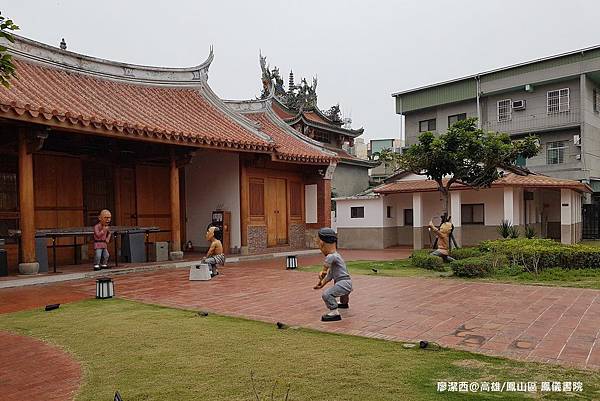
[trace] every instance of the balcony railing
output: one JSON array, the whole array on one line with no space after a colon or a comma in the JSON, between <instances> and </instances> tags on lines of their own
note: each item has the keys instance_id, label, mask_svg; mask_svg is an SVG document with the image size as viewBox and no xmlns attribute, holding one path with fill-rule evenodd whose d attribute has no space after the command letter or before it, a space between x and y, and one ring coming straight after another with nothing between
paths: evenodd
<instances>
[{"instance_id":1,"label":"balcony railing","mask_svg":"<svg viewBox=\"0 0 600 401\"><path fill-rule=\"evenodd\" d=\"M519 114L527 112L513 112L511 120L502 122L494 121L488 121L483 123L482 128L488 131L496 131L511 134L532 133L576 126L580 124L580 109L573 109L564 112L548 114L524 115Z\"/></svg>"}]
</instances>

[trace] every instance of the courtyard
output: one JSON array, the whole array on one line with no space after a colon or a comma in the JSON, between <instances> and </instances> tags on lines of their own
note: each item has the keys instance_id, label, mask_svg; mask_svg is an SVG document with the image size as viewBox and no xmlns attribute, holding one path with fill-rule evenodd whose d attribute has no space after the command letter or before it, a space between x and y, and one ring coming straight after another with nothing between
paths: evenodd
<instances>
[{"instance_id":1,"label":"courtyard","mask_svg":"<svg viewBox=\"0 0 600 401\"><path fill-rule=\"evenodd\" d=\"M474 282L432 277L378 277L356 274L349 309L342 312L343 320L334 324L318 322L323 307L318 291L313 290L314 272L284 270L285 258L228 264L217 278L207 282L188 282L188 269L172 269L113 276L117 300L96 300L94 279L0 289L0 327L5 344L11 344L1 351L5 372L15 372L0 390L14 399L64 399L75 395L77 400L108 398L118 390L129 399L253 399L251 374L260 394L268 399L274 385L277 399L283 399L290 384L290 399L370 399L398 399L401 394L412 394L408 399L465 399L463 394L437 391L437 381L540 381L581 381L585 387L580 399L594 400L598 393L600 358L600 290ZM327 369L343 372L350 391L339 398L331 388L315 386L314 381ZM366 251L344 251L349 260L390 261L408 257L410 249L393 249L375 255ZM527 399L527 393L469 393L471 399ZM17 373L32 365L52 366L50 374L26 380ZM405 349L402 344L428 340L435 349ZM299 256L300 267L320 263L320 255ZM58 310L43 312L44 304L62 303ZM546 399L560 399L565 395L546 392ZM49 382L56 398L45 398ZM344 350L342 359L335 358L341 346ZM278 329L275 322L283 322L285 329Z\"/></svg>"}]
</instances>

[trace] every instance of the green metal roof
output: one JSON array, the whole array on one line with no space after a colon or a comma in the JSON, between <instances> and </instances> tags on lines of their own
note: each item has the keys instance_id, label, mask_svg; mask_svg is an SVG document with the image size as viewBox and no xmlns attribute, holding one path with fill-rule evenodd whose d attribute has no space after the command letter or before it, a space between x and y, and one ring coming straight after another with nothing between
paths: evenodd
<instances>
[{"instance_id":1,"label":"green metal roof","mask_svg":"<svg viewBox=\"0 0 600 401\"><path fill-rule=\"evenodd\" d=\"M535 60L485 72L453 80L400 92L391 95L396 98L396 110L399 114L444 104L475 98L477 89L476 80L478 76L483 83L522 74L595 59L600 57L600 46L588 48ZM599 78L593 71L590 77L595 81Z\"/></svg>"},{"instance_id":2,"label":"green metal roof","mask_svg":"<svg viewBox=\"0 0 600 401\"><path fill-rule=\"evenodd\" d=\"M404 94L396 97L396 109L397 113L402 113L448 103L456 102L474 98L476 97L477 85L475 78L473 78L463 80L440 85L426 89Z\"/></svg>"}]
</instances>

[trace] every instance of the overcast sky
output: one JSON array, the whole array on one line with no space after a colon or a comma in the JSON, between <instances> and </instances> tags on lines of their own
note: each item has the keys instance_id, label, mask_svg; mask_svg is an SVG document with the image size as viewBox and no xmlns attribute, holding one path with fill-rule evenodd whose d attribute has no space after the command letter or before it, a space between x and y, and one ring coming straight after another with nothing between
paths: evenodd
<instances>
[{"instance_id":1,"label":"overcast sky","mask_svg":"<svg viewBox=\"0 0 600 401\"><path fill-rule=\"evenodd\" d=\"M261 88L258 55L260 49L271 65L280 67L286 86L289 70L293 69L296 78L318 76L318 103L323 110L338 102L344 114L352 116L354 128L365 127L365 139L399 137L399 116L395 115L391 93L533 59L600 44L598 25L600 2L592 0L546 1L510 0L494 1L468 0L370 1L366 0L238 1L154 1L12 0L1 6L2 14L13 19L21 28L18 34L56 46L64 36L70 50L88 55L135 64L180 67L197 65L206 59L210 46L214 45L215 59L209 71L209 83L216 93L225 99L246 99L258 96Z\"/></svg>"}]
</instances>

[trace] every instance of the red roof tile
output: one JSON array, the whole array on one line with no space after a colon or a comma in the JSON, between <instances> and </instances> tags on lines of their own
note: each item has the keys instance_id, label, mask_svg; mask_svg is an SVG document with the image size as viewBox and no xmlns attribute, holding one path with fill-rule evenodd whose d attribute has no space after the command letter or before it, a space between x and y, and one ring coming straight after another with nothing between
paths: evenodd
<instances>
[{"instance_id":1,"label":"red roof tile","mask_svg":"<svg viewBox=\"0 0 600 401\"><path fill-rule=\"evenodd\" d=\"M326 163L336 159L336 157L318 149L316 145L312 145L301 139L295 136L295 133L287 131L293 129L287 126L283 127L279 126L268 116L267 112L262 112L248 113L244 115L261 124L261 130L268 134L277 145L276 153L279 159L286 160L295 160ZM282 120L280 124L286 124Z\"/></svg>"},{"instance_id":2,"label":"red roof tile","mask_svg":"<svg viewBox=\"0 0 600 401\"><path fill-rule=\"evenodd\" d=\"M550 177L535 174L525 175L520 175L508 172L505 176L495 181L491 187L505 187L509 186L533 188L552 188L559 189L561 188L570 189L582 192L591 192L591 189L587 185L577 181ZM383 194L421 192L430 192L437 191L438 187L436 182L432 180L401 180L375 188L375 192ZM451 188L453 190L463 190L470 189L470 187L456 182ZM444 180L445 185L448 180Z\"/></svg>"},{"instance_id":3,"label":"red roof tile","mask_svg":"<svg viewBox=\"0 0 600 401\"><path fill-rule=\"evenodd\" d=\"M281 118L285 120L295 117L295 114L289 112L285 110L280 106L279 106L278 102L273 102L272 110Z\"/></svg>"},{"instance_id":4,"label":"red roof tile","mask_svg":"<svg viewBox=\"0 0 600 401\"><path fill-rule=\"evenodd\" d=\"M325 124L332 124L331 121L326 120L313 111L308 111L310 112L304 112L304 116L309 120L320 123Z\"/></svg>"},{"instance_id":5,"label":"red roof tile","mask_svg":"<svg viewBox=\"0 0 600 401\"><path fill-rule=\"evenodd\" d=\"M18 119L22 116L61 123L65 122L76 126L91 127L122 133L150 135L173 141L194 143L222 147L232 147L265 151L273 151L274 145L249 128L236 121L209 101L201 88L187 87L150 86L97 78L56 68L44 66L19 59L16 63L18 79L12 79L10 89L0 88L0 114Z\"/></svg>"}]
</instances>

